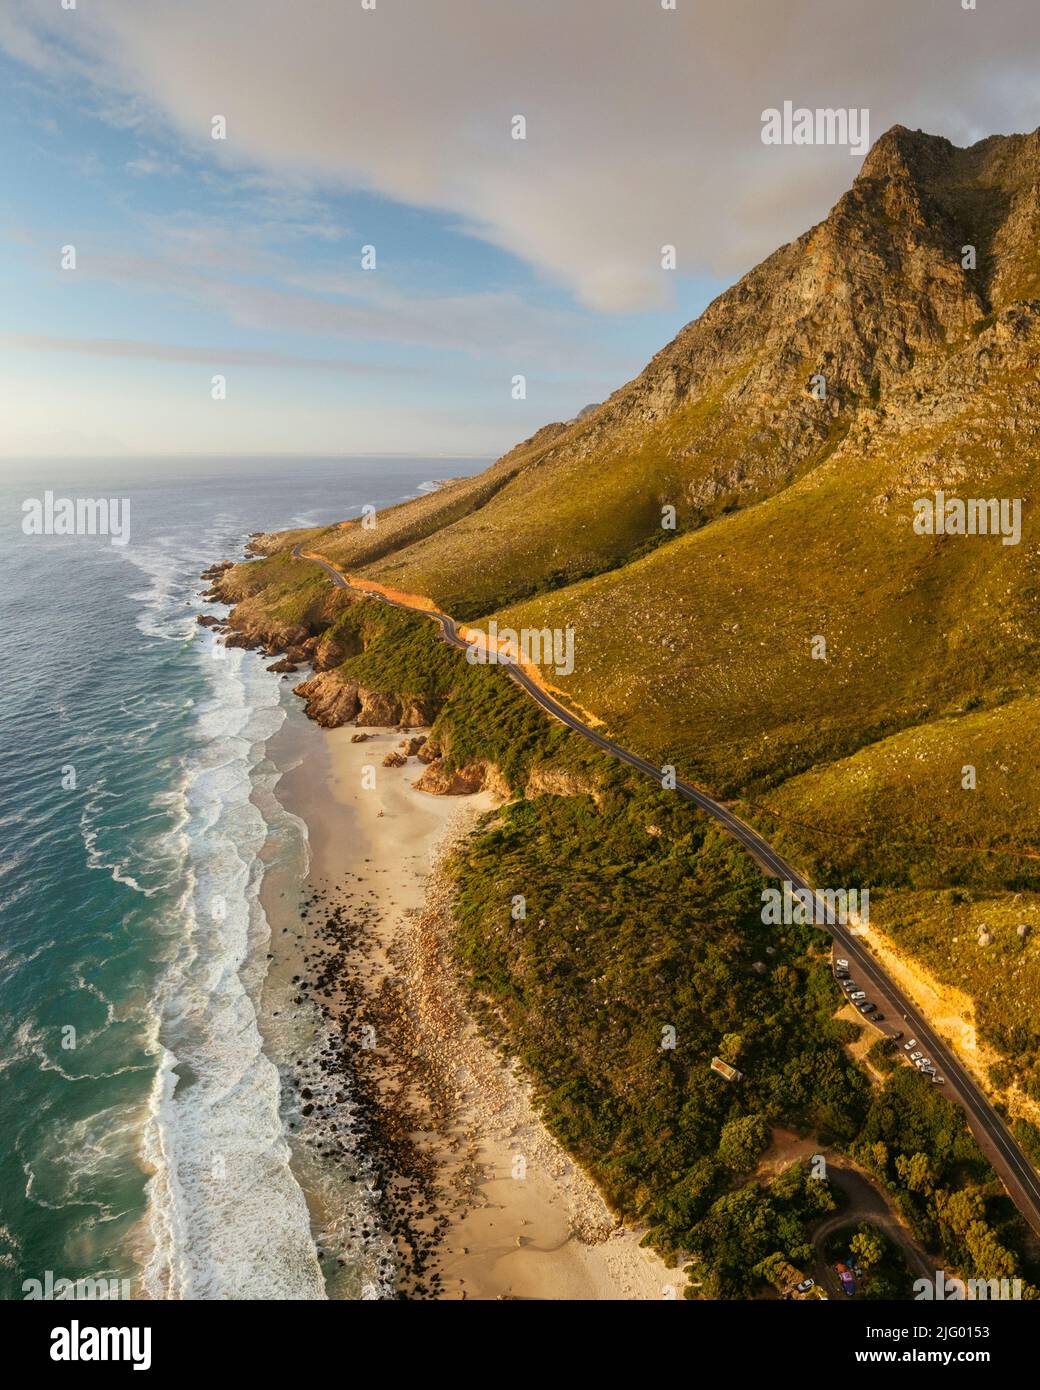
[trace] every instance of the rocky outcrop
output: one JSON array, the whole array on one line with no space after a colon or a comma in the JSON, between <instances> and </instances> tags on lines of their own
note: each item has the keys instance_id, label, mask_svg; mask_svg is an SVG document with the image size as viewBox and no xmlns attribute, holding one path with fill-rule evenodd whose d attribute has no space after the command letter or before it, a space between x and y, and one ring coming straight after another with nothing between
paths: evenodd
<instances>
[{"instance_id":1,"label":"rocky outcrop","mask_svg":"<svg viewBox=\"0 0 1040 1390\"><path fill-rule=\"evenodd\" d=\"M402 724L413 725L421 721L407 717L416 712L413 706L407 703L402 717L402 700L394 694L367 690L349 679L338 667L332 670L320 671L294 688L294 692L304 698L306 714L324 727L335 727L354 720L360 725L381 728L394 728ZM243 639L237 645L247 645Z\"/></svg>"},{"instance_id":2,"label":"rocky outcrop","mask_svg":"<svg viewBox=\"0 0 1040 1390\"><path fill-rule=\"evenodd\" d=\"M483 789L486 769L485 764L481 762L470 764L460 769L451 769L439 758L428 765L424 772L412 785L417 789L437 795L468 795Z\"/></svg>"},{"instance_id":3,"label":"rocky outcrop","mask_svg":"<svg viewBox=\"0 0 1040 1390\"><path fill-rule=\"evenodd\" d=\"M403 752L396 750L391 750L384 758L382 764L385 767L399 767L404 766L407 762L407 757Z\"/></svg>"},{"instance_id":4,"label":"rocky outcrop","mask_svg":"<svg viewBox=\"0 0 1040 1390\"><path fill-rule=\"evenodd\" d=\"M529 773L524 794L527 799L542 795L569 796L589 795L595 798L599 790L597 781L587 776L549 765L540 764L533 767Z\"/></svg>"},{"instance_id":5,"label":"rocky outcrop","mask_svg":"<svg viewBox=\"0 0 1040 1390\"><path fill-rule=\"evenodd\" d=\"M349 657L363 650L359 640L352 639L353 634L348 635L339 630L322 634L316 641L313 653L313 663L315 671L324 671L333 669Z\"/></svg>"},{"instance_id":6,"label":"rocky outcrop","mask_svg":"<svg viewBox=\"0 0 1040 1390\"><path fill-rule=\"evenodd\" d=\"M393 727L400 723L400 702L396 696L373 691L359 690L360 707L357 717L358 724L377 727Z\"/></svg>"},{"instance_id":7,"label":"rocky outcrop","mask_svg":"<svg viewBox=\"0 0 1040 1390\"><path fill-rule=\"evenodd\" d=\"M449 767L442 758L430 763L413 785L417 789L437 795L469 795L482 790L489 790L504 799L510 796L510 787L496 765L483 760L475 761L457 769Z\"/></svg>"},{"instance_id":8,"label":"rocky outcrop","mask_svg":"<svg viewBox=\"0 0 1040 1390\"><path fill-rule=\"evenodd\" d=\"M403 706L403 710L400 722L406 727L426 727L431 726L439 712L439 705L431 700L422 698L410 698Z\"/></svg>"},{"instance_id":9,"label":"rocky outcrop","mask_svg":"<svg viewBox=\"0 0 1040 1390\"><path fill-rule=\"evenodd\" d=\"M415 756L427 741L426 735L418 735L402 741L399 747L406 757Z\"/></svg>"},{"instance_id":10,"label":"rocky outcrop","mask_svg":"<svg viewBox=\"0 0 1040 1390\"><path fill-rule=\"evenodd\" d=\"M294 688L294 692L305 700L305 713L323 727L337 727L348 722L356 717L361 707L358 687L335 671L331 671L314 675Z\"/></svg>"}]
</instances>

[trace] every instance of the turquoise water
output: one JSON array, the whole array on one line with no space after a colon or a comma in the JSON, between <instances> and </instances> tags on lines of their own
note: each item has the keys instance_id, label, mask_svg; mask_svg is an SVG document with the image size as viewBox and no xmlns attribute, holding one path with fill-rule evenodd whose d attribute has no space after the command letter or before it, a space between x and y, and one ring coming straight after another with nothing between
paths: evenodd
<instances>
[{"instance_id":1,"label":"turquoise water","mask_svg":"<svg viewBox=\"0 0 1040 1390\"><path fill-rule=\"evenodd\" d=\"M7 640L0 691L0 1297L21 1298L23 1280L46 1278L126 1278L132 1297L324 1297L325 1291L302 1193L292 1173L279 1110L279 1074L263 1051L255 1011L267 953L266 921L258 900L262 849L287 836L265 752L293 697L254 653L220 650L194 619L211 608L197 597L200 571L217 559L237 556L249 531L326 522L412 495L432 478L473 471L473 460L232 461L210 463L10 466L0 477L0 539L4 561L0 608ZM57 496L130 497L130 541L121 548L102 536L25 536L21 502L50 488Z\"/></svg>"}]
</instances>

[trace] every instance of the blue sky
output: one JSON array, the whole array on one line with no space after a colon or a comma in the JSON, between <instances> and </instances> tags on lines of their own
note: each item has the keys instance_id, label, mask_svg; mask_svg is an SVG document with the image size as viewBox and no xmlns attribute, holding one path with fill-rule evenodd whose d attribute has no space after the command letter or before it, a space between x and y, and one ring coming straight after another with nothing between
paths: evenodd
<instances>
[{"instance_id":1,"label":"blue sky","mask_svg":"<svg viewBox=\"0 0 1040 1390\"><path fill-rule=\"evenodd\" d=\"M11 401L0 444L4 454L240 452L498 454L551 419L568 418L626 380L724 285L719 277L675 275L673 309L633 313L596 313L519 258L464 230L457 217L360 190L328 190L304 179L228 170L162 128L119 125L118 113L102 113L86 86L63 89L11 58L0 58L3 105L2 155L10 196L3 211L0 286L6 308L0 363ZM211 378L219 372L227 378L227 399L211 400ZM527 376L527 400L512 399L513 374ZM76 270L61 270L61 247L75 246ZM376 247L376 270L360 268L364 245Z\"/></svg>"},{"instance_id":2,"label":"blue sky","mask_svg":"<svg viewBox=\"0 0 1040 1390\"><path fill-rule=\"evenodd\" d=\"M624 384L722 289L771 251L823 217L859 170L848 149L763 146L761 112L790 98L805 105L869 108L871 139L897 121L947 135L959 144L1040 124L1040 99L1031 65L1040 34L1036 0L1009 0L968 14L953 0L876 0L871 6L835 6L826 0L731 0L723 7L641 0L385 0L362 12L359 0L81 0L69 11L53 0L7 0L0 14L0 129L6 188L0 222L0 285L7 310L0 339L5 408L0 419L0 455L331 453L491 456ZM227 141L209 138L214 113L226 116ZM677 270L660 269L663 245L677 247ZM362 246L376 246L377 270L361 270ZM227 400L211 399L213 375L227 377ZM64 245L76 247L76 270L59 268ZM526 400L511 397L513 375L527 377ZM510 138L515 114L527 120L526 141Z\"/></svg>"}]
</instances>

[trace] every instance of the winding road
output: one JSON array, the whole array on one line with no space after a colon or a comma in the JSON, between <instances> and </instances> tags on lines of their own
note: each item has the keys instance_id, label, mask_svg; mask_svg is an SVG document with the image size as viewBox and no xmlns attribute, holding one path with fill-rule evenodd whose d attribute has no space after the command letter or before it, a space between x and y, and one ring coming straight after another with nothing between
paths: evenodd
<instances>
[{"instance_id":1,"label":"winding road","mask_svg":"<svg viewBox=\"0 0 1040 1390\"><path fill-rule=\"evenodd\" d=\"M889 1021L902 1024L903 1041L915 1038L948 1080L943 1092L961 1104L976 1140L1007 1188L1009 1195L1034 1232L1040 1235L1040 1177L976 1082L891 979L887 977L854 930L840 924L830 910L825 910L825 925L862 989L869 985L870 995ZM790 882L792 890L814 891L806 878L778 854L761 835L704 792L677 779L674 791L720 823L744 848L765 873ZM563 706L518 665L502 663L508 676L549 714L605 752L661 785L663 770L596 731ZM350 579L318 555L301 552L301 542L293 548L293 557L318 563L336 585L406 611L422 614L439 624L446 642L464 652L472 645L459 633L455 620L436 609L414 606L391 598Z\"/></svg>"}]
</instances>

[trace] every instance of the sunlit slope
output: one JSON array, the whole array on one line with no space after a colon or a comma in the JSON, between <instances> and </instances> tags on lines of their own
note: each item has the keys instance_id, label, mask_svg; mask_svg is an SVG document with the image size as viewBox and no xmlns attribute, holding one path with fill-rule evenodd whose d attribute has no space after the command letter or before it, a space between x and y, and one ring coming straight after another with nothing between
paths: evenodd
<instances>
[{"instance_id":1,"label":"sunlit slope","mask_svg":"<svg viewBox=\"0 0 1040 1390\"><path fill-rule=\"evenodd\" d=\"M936 366L912 372L881 409L862 412L848 438L826 461L779 494L662 546L638 563L499 612L499 624L530 628L574 626L576 645L575 671L555 682L603 718L615 736L663 761L673 761L722 792L775 782L905 727L981 703L991 705L1035 687L1038 649L1037 523L1033 506L1040 425L1038 309L1009 309L988 329ZM1005 547L996 536L920 536L912 530L913 500L936 489L967 496L1022 498L1022 541ZM814 638L826 642L826 660L813 659Z\"/></svg>"},{"instance_id":2,"label":"sunlit slope","mask_svg":"<svg viewBox=\"0 0 1040 1390\"><path fill-rule=\"evenodd\" d=\"M679 332L642 372L584 419L547 426L476 478L461 480L438 493L385 510L371 529L355 524L308 535L308 541L347 571L363 571L394 587L429 596L465 619L639 560L663 540L662 508L674 508L679 535L777 494L827 460L863 411L884 403L907 377L959 350L1007 304L1037 291L1038 136L995 137L963 150L940 138L896 127L877 141L855 182L823 222L765 260ZM965 262L965 246L973 247L974 264Z\"/></svg>"},{"instance_id":3,"label":"sunlit slope","mask_svg":"<svg viewBox=\"0 0 1040 1390\"><path fill-rule=\"evenodd\" d=\"M1040 696L1030 694L990 708L938 719L871 744L851 756L813 769L765 795L751 810L781 851L812 868L820 881L898 886L926 889L960 885L1040 891Z\"/></svg>"},{"instance_id":4,"label":"sunlit slope","mask_svg":"<svg viewBox=\"0 0 1040 1390\"><path fill-rule=\"evenodd\" d=\"M403 551L388 554L371 568L373 576L396 587L429 594L465 617L628 561L661 539L662 507L674 507L680 532L777 492L828 455L860 408L902 378L918 355L940 352L970 331L988 308L983 275L967 273L954 253L966 235L957 198L931 196L928 185L951 173L964 151L896 128L879 141L854 185L822 223L768 258L719 298L593 414L552 439L483 507ZM822 400L810 388L814 377L826 378Z\"/></svg>"}]
</instances>

